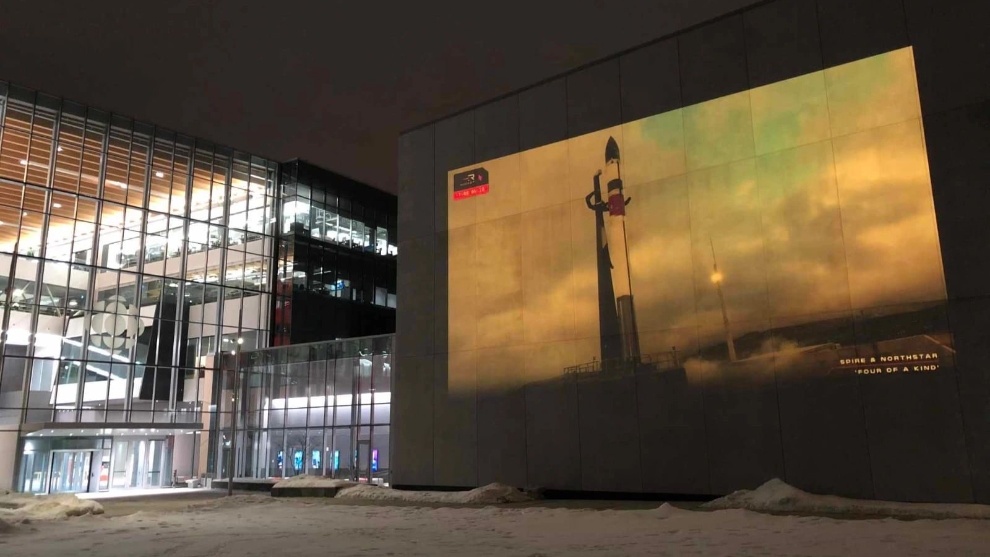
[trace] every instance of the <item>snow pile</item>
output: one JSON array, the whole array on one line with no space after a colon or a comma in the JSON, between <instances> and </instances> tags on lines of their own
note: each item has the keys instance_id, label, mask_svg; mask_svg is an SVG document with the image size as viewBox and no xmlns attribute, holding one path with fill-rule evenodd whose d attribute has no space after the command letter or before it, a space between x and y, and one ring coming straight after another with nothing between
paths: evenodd
<instances>
[{"instance_id":1,"label":"snow pile","mask_svg":"<svg viewBox=\"0 0 990 557\"><path fill-rule=\"evenodd\" d=\"M990 505L970 504L908 503L873 500L852 499L831 495L822 495L807 493L776 478L766 482L755 490L740 490L705 504L702 506L711 509L744 509L767 512L790 512L816 514L857 515L943 519L955 518L990 519Z\"/></svg>"},{"instance_id":2,"label":"snow pile","mask_svg":"<svg viewBox=\"0 0 990 557\"><path fill-rule=\"evenodd\" d=\"M5 492L0 492L0 521L7 526L26 522L37 521L64 520L70 517L94 514L101 514L105 511L100 504L91 500L82 500L71 494L63 494L36 496L29 494Z\"/></svg>"},{"instance_id":3,"label":"snow pile","mask_svg":"<svg viewBox=\"0 0 990 557\"><path fill-rule=\"evenodd\" d=\"M280 481L273 485L274 488L347 488L357 485L355 481L316 476L302 475L298 475Z\"/></svg>"},{"instance_id":4,"label":"snow pile","mask_svg":"<svg viewBox=\"0 0 990 557\"><path fill-rule=\"evenodd\" d=\"M662 519L666 519L678 515L692 512L674 506L669 503L664 503L653 512L655 517Z\"/></svg>"},{"instance_id":5,"label":"snow pile","mask_svg":"<svg viewBox=\"0 0 990 557\"><path fill-rule=\"evenodd\" d=\"M338 492L336 497L346 499L357 499L383 501L393 501L444 504L474 504L481 505L524 502L536 499L533 495L513 487L497 483L492 483L469 491L453 492L419 491L408 491L377 487L365 484L356 485Z\"/></svg>"}]
</instances>

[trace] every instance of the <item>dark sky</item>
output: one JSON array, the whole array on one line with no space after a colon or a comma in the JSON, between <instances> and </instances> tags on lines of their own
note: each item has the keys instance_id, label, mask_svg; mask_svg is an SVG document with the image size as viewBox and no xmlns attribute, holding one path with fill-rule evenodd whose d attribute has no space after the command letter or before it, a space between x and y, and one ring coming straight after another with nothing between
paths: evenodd
<instances>
[{"instance_id":1,"label":"dark sky","mask_svg":"<svg viewBox=\"0 0 990 557\"><path fill-rule=\"evenodd\" d=\"M431 2L310 0L171 1L113 1L1 0L0 5L0 78L279 160L301 157L390 191L396 191L396 139L400 131L535 82L596 59L746 5L754 0L508 0L489 2L439 0Z\"/></svg>"}]
</instances>

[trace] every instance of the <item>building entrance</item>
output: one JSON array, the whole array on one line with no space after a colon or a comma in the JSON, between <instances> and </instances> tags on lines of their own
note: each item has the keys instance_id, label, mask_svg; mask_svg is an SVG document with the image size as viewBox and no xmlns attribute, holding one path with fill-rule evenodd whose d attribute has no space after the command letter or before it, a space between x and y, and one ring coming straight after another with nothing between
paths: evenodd
<instances>
[{"instance_id":1,"label":"building entrance","mask_svg":"<svg viewBox=\"0 0 990 557\"><path fill-rule=\"evenodd\" d=\"M50 493L77 493L89 491L92 472L93 455L94 451L88 450L81 451L67 450L52 451L52 461L50 481Z\"/></svg>"},{"instance_id":2,"label":"building entrance","mask_svg":"<svg viewBox=\"0 0 990 557\"><path fill-rule=\"evenodd\" d=\"M163 481L170 476L162 471L167 470L168 451L166 449L166 439L162 438L154 439L115 439L111 467L111 488L144 488L161 487Z\"/></svg>"}]
</instances>

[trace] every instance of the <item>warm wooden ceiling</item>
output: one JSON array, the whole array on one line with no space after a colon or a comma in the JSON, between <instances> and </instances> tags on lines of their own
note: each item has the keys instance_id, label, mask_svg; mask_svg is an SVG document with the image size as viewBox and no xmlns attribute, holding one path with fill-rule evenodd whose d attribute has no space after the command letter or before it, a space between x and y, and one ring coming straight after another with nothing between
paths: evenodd
<instances>
[{"instance_id":1,"label":"warm wooden ceiling","mask_svg":"<svg viewBox=\"0 0 990 557\"><path fill-rule=\"evenodd\" d=\"M231 201L239 201L251 193L269 195L266 169L202 149L194 149L192 140L156 138L68 113L61 114L56 131L56 111L11 100L7 105L0 134L0 244L12 245L17 240L19 227L27 233L40 233L46 204L46 191L51 184L51 222L72 229L71 219L92 223L98 221L96 197L100 195L100 169L104 167L102 223L109 224L143 221L143 212L138 207L165 214L186 215L190 211L216 205L219 211L212 210L203 220L221 218L226 183L232 184ZM101 155L106 144L106 156Z\"/></svg>"}]
</instances>

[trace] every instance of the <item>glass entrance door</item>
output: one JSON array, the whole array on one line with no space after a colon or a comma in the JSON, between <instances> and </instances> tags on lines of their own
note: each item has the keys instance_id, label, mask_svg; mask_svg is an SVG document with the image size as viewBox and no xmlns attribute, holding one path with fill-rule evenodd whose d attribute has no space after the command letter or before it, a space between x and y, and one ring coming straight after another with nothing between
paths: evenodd
<instances>
[{"instance_id":1,"label":"glass entrance door","mask_svg":"<svg viewBox=\"0 0 990 557\"><path fill-rule=\"evenodd\" d=\"M147 470L147 446L148 442L146 440L130 441L130 451L128 455L129 482L127 486L133 488L138 487L144 487L145 474Z\"/></svg>"},{"instance_id":2,"label":"glass entrance door","mask_svg":"<svg viewBox=\"0 0 990 557\"><path fill-rule=\"evenodd\" d=\"M74 493L87 492L89 488L93 451L66 451L60 450L52 452L52 464L50 482L50 493Z\"/></svg>"},{"instance_id":3,"label":"glass entrance door","mask_svg":"<svg viewBox=\"0 0 990 557\"><path fill-rule=\"evenodd\" d=\"M146 471L144 481L144 487L160 487L162 479L162 469L164 440L160 439L153 439L148 441L148 445Z\"/></svg>"},{"instance_id":4,"label":"glass entrance door","mask_svg":"<svg viewBox=\"0 0 990 557\"><path fill-rule=\"evenodd\" d=\"M161 487L163 478L168 475L163 473L163 467L165 463L165 439L136 439L134 440L118 440L114 441L113 458L111 466L111 487L116 488L144 488Z\"/></svg>"},{"instance_id":5,"label":"glass entrance door","mask_svg":"<svg viewBox=\"0 0 990 557\"><path fill-rule=\"evenodd\" d=\"M370 441L366 440L359 440L357 443L356 458L357 480L361 482L370 482L371 475L370 466L371 458Z\"/></svg>"}]
</instances>

